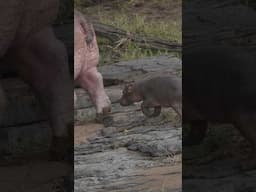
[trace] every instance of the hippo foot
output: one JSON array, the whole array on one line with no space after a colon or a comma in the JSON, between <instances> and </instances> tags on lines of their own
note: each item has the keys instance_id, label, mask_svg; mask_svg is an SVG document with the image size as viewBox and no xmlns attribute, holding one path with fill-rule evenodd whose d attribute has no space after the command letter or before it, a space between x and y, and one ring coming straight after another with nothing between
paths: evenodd
<instances>
[{"instance_id":1,"label":"hippo foot","mask_svg":"<svg viewBox=\"0 0 256 192\"><path fill-rule=\"evenodd\" d=\"M106 106L108 107L104 107L102 111L103 116L104 115L108 115L111 111L111 106Z\"/></svg>"},{"instance_id":2,"label":"hippo foot","mask_svg":"<svg viewBox=\"0 0 256 192\"><path fill-rule=\"evenodd\" d=\"M113 117L109 115L105 115L101 113L97 113L99 114L96 114L96 119L95 119L97 123L101 123L102 124L106 127L111 126L113 123Z\"/></svg>"},{"instance_id":3,"label":"hippo foot","mask_svg":"<svg viewBox=\"0 0 256 192\"><path fill-rule=\"evenodd\" d=\"M73 162L73 146L74 144L73 140L69 137L54 137L52 141L52 142L50 150L50 156L52 161L62 161Z\"/></svg>"},{"instance_id":4,"label":"hippo foot","mask_svg":"<svg viewBox=\"0 0 256 192\"><path fill-rule=\"evenodd\" d=\"M148 117L156 117L160 115L161 111L161 107L159 106L153 108L153 111L151 110L152 108L147 107L143 106L141 106L141 109L144 115L146 115Z\"/></svg>"},{"instance_id":5,"label":"hippo foot","mask_svg":"<svg viewBox=\"0 0 256 192\"><path fill-rule=\"evenodd\" d=\"M108 123L106 122L112 119L111 118L109 115L111 111L111 106L109 106L111 105L107 106L102 109L102 113L97 113L96 115L96 119L95 119L97 123L101 123L105 124L104 122Z\"/></svg>"}]
</instances>

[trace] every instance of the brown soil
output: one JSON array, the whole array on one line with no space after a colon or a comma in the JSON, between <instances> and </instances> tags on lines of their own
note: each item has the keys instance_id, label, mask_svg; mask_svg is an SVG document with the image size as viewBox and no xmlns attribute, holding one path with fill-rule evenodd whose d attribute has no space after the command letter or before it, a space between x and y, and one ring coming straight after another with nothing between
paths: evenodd
<instances>
[{"instance_id":1,"label":"brown soil","mask_svg":"<svg viewBox=\"0 0 256 192\"><path fill-rule=\"evenodd\" d=\"M86 124L80 125L75 126L74 131L74 139L75 145L78 145L89 142L87 141L88 138L96 136L98 131L104 127L102 124L90 123Z\"/></svg>"}]
</instances>

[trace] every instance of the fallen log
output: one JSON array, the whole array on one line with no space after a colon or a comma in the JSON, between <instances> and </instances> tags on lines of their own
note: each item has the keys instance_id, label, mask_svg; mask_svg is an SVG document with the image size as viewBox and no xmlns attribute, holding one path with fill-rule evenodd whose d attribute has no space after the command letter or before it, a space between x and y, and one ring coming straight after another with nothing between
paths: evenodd
<instances>
[{"instance_id":1,"label":"fallen log","mask_svg":"<svg viewBox=\"0 0 256 192\"><path fill-rule=\"evenodd\" d=\"M181 51L181 44L177 42L171 41L167 41L159 39L146 37L140 36L126 31L112 26L96 22L94 22L94 27L97 35L103 37L107 38L113 42L115 42L121 39L121 38L125 38L130 40L139 44L139 46L144 47L161 50L177 51Z\"/></svg>"}]
</instances>

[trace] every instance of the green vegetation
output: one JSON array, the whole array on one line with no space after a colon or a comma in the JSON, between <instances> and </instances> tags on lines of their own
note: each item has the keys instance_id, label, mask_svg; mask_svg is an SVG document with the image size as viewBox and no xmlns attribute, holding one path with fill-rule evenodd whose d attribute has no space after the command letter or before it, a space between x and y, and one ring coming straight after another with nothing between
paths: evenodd
<instances>
[{"instance_id":1,"label":"green vegetation","mask_svg":"<svg viewBox=\"0 0 256 192\"><path fill-rule=\"evenodd\" d=\"M102 23L108 24L127 31L141 35L145 35L149 37L158 38L166 40L181 42L181 30L179 24L176 22L171 22L169 23L165 21L159 21L149 20L148 22L146 16L136 13L132 15L128 15L125 11L120 12L116 12L112 15L112 19L110 19L106 17L102 14L101 15L102 11L98 10L99 16L99 21Z\"/></svg>"},{"instance_id":2,"label":"green vegetation","mask_svg":"<svg viewBox=\"0 0 256 192\"><path fill-rule=\"evenodd\" d=\"M75 0L75 6L84 13L100 23L111 25L137 35L144 37L154 38L169 41L174 41L180 43L182 38L181 34L181 0L150 0L146 1L142 0L133 0L123 1L119 0L99 3L91 7L92 1ZM98 41L100 49L101 60L100 64L107 64L122 60L128 60L132 59L166 54L170 54L170 52L166 50L158 50L149 48L146 43L142 45L132 41L127 38L120 38L117 42L112 42L107 39L98 36ZM179 57L179 53L174 53L178 55Z\"/></svg>"},{"instance_id":3,"label":"green vegetation","mask_svg":"<svg viewBox=\"0 0 256 192\"><path fill-rule=\"evenodd\" d=\"M111 42L103 38L98 38L98 41L100 50L101 60L100 64L106 64L116 62L122 60L127 60L139 58L148 57L158 55L168 54L170 52L163 50L153 50L149 48L140 48L138 44L131 41L127 39L121 39L112 45Z\"/></svg>"}]
</instances>

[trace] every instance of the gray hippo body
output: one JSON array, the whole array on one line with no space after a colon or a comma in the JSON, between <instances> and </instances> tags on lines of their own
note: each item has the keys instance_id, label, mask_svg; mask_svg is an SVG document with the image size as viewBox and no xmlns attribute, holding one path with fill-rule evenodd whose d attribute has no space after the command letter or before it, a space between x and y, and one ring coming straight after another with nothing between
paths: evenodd
<instances>
[{"instance_id":1,"label":"gray hippo body","mask_svg":"<svg viewBox=\"0 0 256 192\"><path fill-rule=\"evenodd\" d=\"M207 122L220 123L230 123L240 130L241 134L248 140L252 147L254 156L249 164L247 165L256 166L256 113L256 88L255 84L256 80L256 75L255 58L244 50L243 49L226 47L215 47L189 51L185 49L183 53L186 56L182 59L184 64L183 69L183 123L191 123L191 132L187 144L190 145L194 143L198 144L204 138L207 126Z\"/></svg>"},{"instance_id":2,"label":"gray hippo body","mask_svg":"<svg viewBox=\"0 0 256 192\"><path fill-rule=\"evenodd\" d=\"M63 43L56 38L51 25L56 18L58 12L59 2L58 0L35 1L31 0L20 1L18 0L12 0L8 1L1 1L0 6L4 11L0 11L0 58L10 65L14 65L19 75L30 85L41 102L42 105L48 115L53 132L54 139L53 142L53 146L55 146L57 140L67 140L63 138L68 138L68 127L73 124L73 92L72 79L70 76L68 65L67 51ZM4 98L3 93L0 98Z\"/></svg>"}]
</instances>

